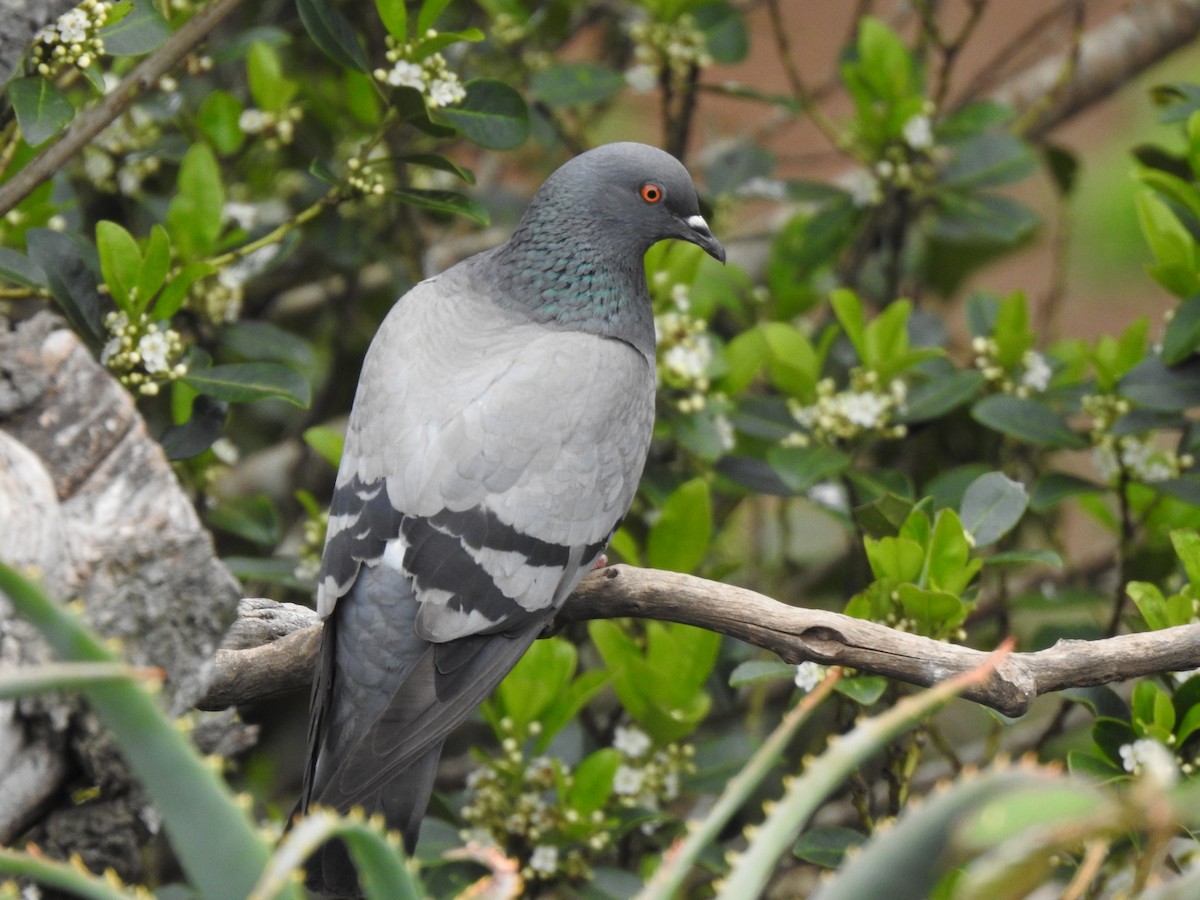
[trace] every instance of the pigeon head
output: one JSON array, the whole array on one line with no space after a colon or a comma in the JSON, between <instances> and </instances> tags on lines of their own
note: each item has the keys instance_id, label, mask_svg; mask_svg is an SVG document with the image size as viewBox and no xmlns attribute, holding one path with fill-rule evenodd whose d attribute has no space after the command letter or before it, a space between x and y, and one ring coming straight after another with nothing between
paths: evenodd
<instances>
[{"instance_id":1,"label":"pigeon head","mask_svg":"<svg viewBox=\"0 0 1200 900\"><path fill-rule=\"evenodd\" d=\"M696 189L685 167L668 153L639 143L612 143L581 154L558 168L538 190L509 241L488 258L487 276L498 290L497 299L506 305L521 307L535 319L558 327L587 331L626 340L652 358L654 343L653 319L645 277L644 255L651 245L668 238L693 242L722 263L726 253L700 213Z\"/></svg>"},{"instance_id":2,"label":"pigeon head","mask_svg":"<svg viewBox=\"0 0 1200 900\"><path fill-rule=\"evenodd\" d=\"M545 206L559 216L567 206L582 227L587 219L608 239L604 242L625 252L642 253L657 241L673 238L692 242L723 263L726 251L713 235L700 212L696 189L686 168L670 154L645 144L626 142L605 145L579 155L559 168L545 183L531 203L528 216L537 216Z\"/></svg>"}]
</instances>

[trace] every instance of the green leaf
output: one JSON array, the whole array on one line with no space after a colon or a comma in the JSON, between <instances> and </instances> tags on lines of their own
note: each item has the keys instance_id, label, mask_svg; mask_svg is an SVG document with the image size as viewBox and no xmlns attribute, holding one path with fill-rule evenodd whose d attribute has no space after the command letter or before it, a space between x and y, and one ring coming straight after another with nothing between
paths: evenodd
<instances>
[{"instance_id":1,"label":"green leaf","mask_svg":"<svg viewBox=\"0 0 1200 900\"><path fill-rule=\"evenodd\" d=\"M1120 382L1120 394L1149 409L1182 412L1200 405L1200 359L1191 359L1172 367L1166 367L1159 356L1151 355L1146 357L1129 372Z\"/></svg>"},{"instance_id":2,"label":"green leaf","mask_svg":"<svg viewBox=\"0 0 1200 900\"><path fill-rule=\"evenodd\" d=\"M297 83L284 77L279 56L274 47L262 41L255 41L251 45L247 58L247 79L252 98L259 107L267 111L279 113L284 111L298 89Z\"/></svg>"},{"instance_id":3,"label":"green leaf","mask_svg":"<svg viewBox=\"0 0 1200 900\"><path fill-rule=\"evenodd\" d=\"M1180 363L1195 352L1200 343L1200 296L1192 296L1180 303L1166 327L1164 332L1161 352L1163 361L1168 367Z\"/></svg>"},{"instance_id":4,"label":"green leaf","mask_svg":"<svg viewBox=\"0 0 1200 900\"><path fill-rule=\"evenodd\" d=\"M761 324L757 330L762 335L768 369L773 383L787 394L807 400L813 397L820 374L820 359L808 338L794 326L781 322L766 322Z\"/></svg>"},{"instance_id":5,"label":"green leaf","mask_svg":"<svg viewBox=\"0 0 1200 900\"><path fill-rule=\"evenodd\" d=\"M824 444L811 444L806 447L772 447L767 452L766 458L781 480L793 493L802 493L819 481L839 473L851 463L850 455Z\"/></svg>"},{"instance_id":6,"label":"green leaf","mask_svg":"<svg viewBox=\"0 0 1200 900\"><path fill-rule=\"evenodd\" d=\"M852 677L840 679L835 685L834 690L864 707L872 706L881 699L888 685L888 679L882 676L870 675L858 675Z\"/></svg>"},{"instance_id":7,"label":"green leaf","mask_svg":"<svg viewBox=\"0 0 1200 900\"><path fill-rule=\"evenodd\" d=\"M82 689L91 707L110 730L122 754L161 815L172 849L192 885L202 898L248 896L271 852L217 773L191 748L181 730L161 711L149 693L135 683L94 683ZM66 661L109 663L116 660L73 614L52 602L39 587L0 563L0 590L9 597L17 611L36 626L57 656ZM283 894L295 898L296 890L287 885ZM221 866L213 866L213 859L223 860Z\"/></svg>"},{"instance_id":8,"label":"green leaf","mask_svg":"<svg viewBox=\"0 0 1200 900\"><path fill-rule=\"evenodd\" d=\"M612 748L601 748L584 759L574 771L572 784L565 799L567 807L576 811L582 819L602 808L612 793L614 777L622 761L620 752Z\"/></svg>"},{"instance_id":9,"label":"green leaf","mask_svg":"<svg viewBox=\"0 0 1200 900\"><path fill-rule=\"evenodd\" d=\"M854 509L853 515L866 536L881 538L896 535L915 507L912 501L885 490L879 497Z\"/></svg>"},{"instance_id":10,"label":"green leaf","mask_svg":"<svg viewBox=\"0 0 1200 900\"><path fill-rule=\"evenodd\" d=\"M1063 565L1063 561L1059 554L1049 550L1015 550L993 554L982 561L987 566L1007 565L1034 565L1051 566L1061 568Z\"/></svg>"},{"instance_id":11,"label":"green leaf","mask_svg":"<svg viewBox=\"0 0 1200 900\"><path fill-rule=\"evenodd\" d=\"M156 223L152 226L150 237L147 243L145 255L141 262L137 276L134 304L139 313L144 311L163 285L170 267L170 244L167 232L160 224Z\"/></svg>"},{"instance_id":12,"label":"green leaf","mask_svg":"<svg viewBox=\"0 0 1200 900\"><path fill-rule=\"evenodd\" d=\"M190 417L184 423L167 427L159 439L167 458L173 461L191 458L207 450L221 435L227 418L228 404L202 396L198 396L193 399Z\"/></svg>"},{"instance_id":13,"label":"green leaf","mask_svg":"<svg viewBox=\"0 0 1200 900\"><path fill-rule=\"evenodd\" d=\"M869 354L866 335L866 321L861 301L853 291L842 287L833 291L830 296L831 306L848 339L854 348L862 364L868 364Z\"/></svg>"},{"instance_id":14,"label":"green leaf","mask_svg":"<svg viewBox=\"0 0 1200 900\"><path fill-rule=\"evenodd\" d=\"M713 2L702 3L691 11L697 28L704 34L708 50L715 62L727 65L738 63L746 57L749 47L749 39L746 24L741 13L725 0L715 0Z\"/></svg>"},{"instance_id":15,"label":"green leaf","mask_svg":"<svg viewBox=\"0 0 1200 900\"><path fill-rule=\"evenodd\" d=\"M94 248L79 236L39 228L26 231L27 248L30 258L46 275L48 288L74 330L92 345L99 346L104 340L105 331L101 319L101 299L97 289L99 265Z\"/></svg>"},{"instance_id":16,"label":"green leaf","mask_svg":"<svg viewBox=\"0 0 1200 900\"><path fill-rule=\"evenodd\" d=\"M198 280L211 274L215 271L211 264L203 262L192 262L183 266L168 282L155 303L151 315L154 320L164 320L170 318L180 309L186 300L191 286Z\"/></svg>"},{"instance_id":17,"label":"green leaf","mask_svg":"<svg viewBox=\"0 0 1200 900\"><path fill-rule=\"evenodd\" d=\"M136 315L137 308L132 300L142 263L141 255L135 239L120 224L102 219L96 226L96 238L101 270L112 297L118 307L132 317Z\"/></svg>"},{"instance_id":18,"label":"green leaf","mask_svg":"<svg viewBox=\"0 0 1200 900\"><path fill-rule=\"evenodd\" d=\"M73 119L74 109L69 100L46 78L39 76L31 76L10 81L8 94L25 142L33 148L40 145L55 135Z\"/></svg>"},{"instance_id":19,"label":"green leaf","mask_svg":"<svg viewBox=\"0 0 1200 900\"><path fill-rule=\"evenodd\" d=\"M972 483L964 496L960 510L963 525L973 535L977 549L988 546L1010 531L1020 520L1028 504L1028 497L1024 486L999 472L991 472L982 476Z\"/></svg>"},{"instance_id":20,"label":"green leaf","mask_svg":"<svg viewBox=\"0 0 1200 900\"><path fill-rule=\"evenodd\" d=\"M1193 531L1182 529L1177 529L1170 532L1171 541L1177 555L1184 566L1190 585L1194 591L1200 592L1200 535Z\"/></svg>"},{"instance_id":21,"label":"green leaf","mask_svg":"<svg viewBox=\"0 0 1200 900\"><path fill-rule=\"evenodd\" d=\"M0 279L8 281L13 284L31 288L44 288L47 284L46 274L34 263L27 257L18 252L7 247L0 246Z\"/></svg>"},{"instance_id":22,"label":"green leaf","mask_svg":"<svg viewBox=\"0 0 1200 900\"><path fill-rule=\"evenodd\" d=\"M182 380L202 394L233 403L242 403L268 399L279 399L306 409L311 401L311 389L309 383L295 370L275 363L257 362L220 365L198 371L190 371Z\"/></svg>"},{"instance_id":23,"label":"green leaf","mask_svg":"<svg viewBox=\"0 0 1200 900\"><path fill-rule=\"evenodd\" d=\"M794 680L796 673L796 666L777 660L750 660L739 664L733 671L729 678L729 685L736 688L768 681L783 680Z\"/></svg>"},{"instance_id":24,"label":"green leaf","mask_svg":"<svg viewBox=\"0 0 1200 900\"><path fill-rule=\"evenodd\" d=\"M205 519L209 527L235 535L264 548L273 548L279 543L282 532L281 518L275 504L265 495L234 496L224 499L216 506L206 512Z\"/></svg>"},{"instance_id":25,"label":"green leaf","mask_svg":"<svg viewBox=\"0 0 1200 900\"><path fill-rule=\"evenodd\" d=\"M1044 405L1036 401L1008 395L994 395L985 398L974 405L971 411L972 417L981 424L996 431L1037 446L1061 448L1081 449L1087 446L1087 442L1077 434L1057 415Z\"/></svg>"},{"instance_id":26,"label":"green leaf","mask_svg":"<svg viewBox=\"0 0 1200 900\"><path fill-rule=\"evenodd\" d=\"M388 32L398 43L403 44L408 41L407 28L407 10L405 0L375 0L376 8L381 20Z\"/></svg>"},{"instance_id":27,"label":"green leaf","mask_svg":"<svg viewBox=\"0 0 1200 900\"><path fill-rule=\"evenodd\" d=\"M940 214L935 225L934 234L940 240L955 244L998 244L1008 246L1015 245L1033 233L1039 221L1037 214L1026 205L1008 196L982 192L945 191L937 194Z\"/></svg>"},{"instance_id":28,"label":"green leaf","mask_svg":"<svg viewBox=\"0 0 1200 900\"><path fill-rule=\"evenodd\" d=\"M131 10L116 23L100 30L99 34L104 43L104 53L113 56L134 56L150 53L162 45L171 34L170 28L152 0L133 0Z\"/></svg>"},{"instance_id":29,"label":"green leaf","mask_svg":"<svg viewBox=\"0 0 1200 900\"><path fill-rule=\"evenodd\" d=\"M958 371L932 378L917 385L908 391L904 409L897 417L898 422L912 424L928 421L938 418L971 401L978 393L984 382L984 376L976 370Z\"/></svg>"},{"instance_id":30,"label":"green leaf","mask_svg":"<svg viewBox=\"0 0 1200 900\"><path fill-rule=\"evenodd\" d=\"M914 584L900 584L895 588L906 617L912 619L916 624L917 633L931 637L943 638L960 625L964 619L968 608L966 603L956 596L947 592L923 589Z\"/></svg>"},{"instance_id":31,"label":"green leaf","mask_svg":"<svg viewBox=\"0 0 1200 900\"><path fill-rule=\"evenodd\" d=\"M539 720L542 715L567 688L577 668L577 652L573 644L560 637L535 642L496 689L494 700L497 714L495 721L507 717L513 722L513 733L519 741L524 736L530 723Z\"/></svg>"},{"instance_id":32,"label":"green leaf","mask_svg":"<svg viewBox=\"0 0 1200 900\"><path fill-rule=\"evenodd\" d=\"M431 153L412 153L395 156L396 161L411 165L423 166L452 174L471 185L475 185L475 176L471 171L460 166L453 161L442 155Z\"/></svg>"},{"instance_id":33,"label":"green leaf","mask_svg":"<svg viewBox=\"0 0 1200 900\"><path fill-rule=\"evenodd\" d=\"M1019 138L1005 132L991 132L978 135L958 145L953 160L940 172L940 184L959 190L977 190L981 188L1003 186L1021 180L1033 172L1037 165L1037 159L1031 148Z\"/></svg>"},{"instance_id":34,"label":"green leaf","mask_svg":"<svg viewBox=\"0 0 1200 900\"><path fill-rule=\"evenodd\" d=\"M440 109L430 114L438 121L451 125L472 142L487 149L502 150L512 149L524 142L529 133L529 115L524 101L514 89L499 80L479 78L466 83L467 96L459 106Z\"/></svg>"},{"instance_id":35,"label":"green leaf","mask_svg":"<svg viewBox=\"0 0 1200 900\"><path fill-rule=\"evenodd\" d=\"M671 494L661 508L659 518L650 529L646 548L647 562L651 567L687 573L693 571L705 558L712 535L712 511L709 489L705 479L697 478L683 484Z\"/></svg>"},{"instance_id":36,"label":"green leaf","mask_svg":"<svg viewBox=\"0 0 1200 900\"><path fill-rule=\"evenodd\" d=\"M793 848L794 855L804 861L829 869L836 869L841 863L848 849L859 846L868 839L860 832L841 826L826 826L814 828L802 834Z\"/></svg>"},{"instance_id":37,"label":"green leaf","mask_svg":"<svg viewBox=\"0 0 1200 900\"><path fill-rule=\"evenodd\" d=\"M925 582L929 587L958 595L963 592L982 566L982 561L969 559L971 548L958 515L952 509L943 509L937 514L929 541L929 549L926 563ZM972 488L968 488L968 497Z\"/></svg>"},{"instance_id":38,"label":"green leaf","mask_svg":"<svg viewBox=\"0 0 1200 900\"><path fill-rule=\"evenodd\" d=\"M296 0L301 21L318 48L336 63L346 68L369 73L370 66L357 34L350 22L331 0Z\"/></svg>"},{"instance_id":39,"label":"green leaf","mask_svg":"<svg viewBox=\"0 0 1200 900\"><path fill-rule=\"evenodd\" d=\"M166 218L173 244L177 247L182 258L190 260L210 253L221 231L225 196L218 163L211 149L205 143L192 144L185 156L179 170L177 193L168 207Z\"/></svg>"},{"instance_id":40,"label":"green leaf","mask_svg":"<svg viewBox=\"0 0 1200 900\"><path fill-rule=\"evenodd\" d=\"M546 68L537 70L531 76L530 87L534 95L549 107L556 108L608 101L624 88L624 78L621 73L601 64L588 62L557 62Z\"/></svg>"},{"instance_id":41,"label":"green leaf","mask_svg":"<svg viewBox=\"0 0 1200 900\"><path fill-rule=\"evenodd\" d=\"M1100 492L1105 490L1104 486L1083 478L1062 472L1049 472L1039 477L1032 487L1029 500L1030 506L1035 512L1043 512L1050 509L1069 498L1083 494Z\"/></svg>"},{"instance_id":42,"label":"green leaf","mask_svg":"<svg viewBox=\"0 0 1200 900\"><path fill-rule=\"evenodd\" d=\"M423 35L433 28L442 11L448 6L451 0L423 0L418 14L417 33Z\"/></svg>"},{"instance_id":43,"label":"green leaf","mask_svg":"<svg viewBox=\"0 0 1200 900\"><path fill-rule=\"evenodd\" d=\"M897 537L886 537L875 539L868 536L863 538L869 564L876 579L891 579L904 582L916 582L921 574L925 559L925 548L912 539Z\"/></svg>"},{"instance_id":44,"label":"green leaf","mask_svg":"<svg viewBox=\"0 0 1200 900\"><path fill-rule=\"evenodd\" d=\"M304 442L336 469L339 466L343 451L345 439L344 431L326 426L313 426L303 432Z\"/></svg>"},{"instance_id":45,"label":"green leaf","mask_svg":"<svg viewBox=\"0 0 1200 900\"><path fill-rule=\"evenodd\" d=\"M391 192L409 205L437 212L462 215L483 226L490 224L490 217L485 207L480 203L457 192L442 190L408 189L395 189Z\"/></svg>"}]
</instances>

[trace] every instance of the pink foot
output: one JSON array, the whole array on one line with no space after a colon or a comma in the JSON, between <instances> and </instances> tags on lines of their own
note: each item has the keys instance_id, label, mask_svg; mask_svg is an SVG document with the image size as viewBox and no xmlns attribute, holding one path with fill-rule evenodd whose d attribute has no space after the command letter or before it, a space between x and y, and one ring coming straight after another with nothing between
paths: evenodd
<instances>
[{"instance_id":1,"label":"pink foot","mask_svg":"<svg viewBox=\"0 0 1200 900\"><path fill-rule=\"evenodd\" d=\"M608 564L608 559L607 555L602 553L595 561L592 566L593 570L605 568Z\"/></svg>"}]
</instances>

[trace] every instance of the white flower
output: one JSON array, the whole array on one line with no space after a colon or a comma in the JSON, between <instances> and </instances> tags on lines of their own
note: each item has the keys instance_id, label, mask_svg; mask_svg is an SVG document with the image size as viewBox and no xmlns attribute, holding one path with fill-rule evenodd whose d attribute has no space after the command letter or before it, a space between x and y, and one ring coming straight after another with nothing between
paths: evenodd
<instances>
[{"instance_id":1,"label":"white flower","mask_svg":"<svg viewBox=\"0 0 1200 900\"><path fill-rule=\"evenodd\" d=\"M143 335L138 342L138 351L141 356L143 367L147 373L154 374L166 371L170 368L170 346L166 333L156 330L152 330Z\"/></svg>"},{"instance_id":2,"label":"white flower","mask_svg":"<svg viewBox=\"0 0 1200 900\"><path fill-rule=\"evenodd\" d=\"M225 204L223 208L224 217L233 221L244 230L249 230L256 224L258 208L255 204L231 201Z\"/></svg>"},{"instance_id":3,"label":"white flower","mask_svg":"<svg viewBox=\"0 0 1200 900\"><path fill-rule=\"evenodd\" d=\"M727 452L732 450L735 445L735 438L734 429L731 422L727 416L719 413L713 417L712 421L717 434L718 441L723 451Z\"/></svg>"},{"instance_id":4,"label":"white flower","mask_svg":"<svg viewBox=\"0 0 1200 900\"><path fill-rule=\"evenodd\" d=\"M113 159L106 153L99 151L85 154L84 161L84 171L89 181L95 185L99 185L107 181L114 174L115 166Z\"/></svg>"},{"instance_id":5,"label":"white flower","mask_svg":"<svg viewBox=\"0 0 1200 900\"><path fill-rule=\"evenodd\" d=\"M902 132L905 141L913 150L928 150L933 144L933 138L931 122L928 116L919 114L913 116L907 120L903 127Z\"/></svg>"},{"instance_id":6,"label":"white flower","mask_svg":"<svg viewBox=\"0 0 1200 900\"><path fill-rule=\"evenodd\" d=\"M754 176L739 187L738 194L745 197L753 197L776 201L783 201L787 199L787 186L783 181L762 176Z\"/></svg>"},{"instance_id":7,"label":"white flower","mask_svg":"<svg viewBox=\"0 0 1200 900\"><path fill-rule=\"evenodd\" d=\"M266 111L256 108L247 108L239 116L238 124L242 131L248 134L256 134L263 131L273 123L273 116Z\"/></svg>"},{"instance_id":8,"label":"white flower","mask_svg":"<svg viewBox=\"0 0 1200 900\"><path fill-rule=\"evenodd\" d=\"M705 377L712 358L711 348L706 341L696 341L677 344L668 349L663 358L663 365L682 378L692 382Z\"/></svg>"},{"instance_id":9,"label":"white flower","mask_svg":"<svg viewBox=\"0 0 1200 900\"><path fill-rule=\"evenodd\" d=\"M797 665L794 679L796 687L804 693L812 691L825 677L826 668L814 662L807 661Z\"/></svg>"},{"instance_id":10,"label":"white flower","mask_svg":"<svg viewBox=\"0 0 1200 900\"><path fill-rule=\"evenodd\" d=\"M1140 777L1148 779L1162 787L1167 787L1175 783L1179 777L1179 770L1174 756L1169 749L1155 739L1140 739L1130 744L1123 745L1118 749L1125 770Z\"/></svg>"},{"instance_id":11,"label":"white flower","mask_svg":"<svg viewBox=\"0 0 1200 900\"><path fill-rule=\"evenodd\" d=\"M657 68L645 63L634 66L625 71L624 75L626 82L635 93L647 93L654 90L658 82L659 73Z\"/></svg>"},{"instance_id":12,"label":"white flower","mask_svg":"<svg viewBox=\"0 0 1200 900\"><path fill-rule=\"evenodd\" d=\"M429 105L434 108L448 106L461 102L466 96L466 91L455 74L447 72L444 77L434 79L429 83L427 98Z\"/></svg>"},{"instance_id":13,"label":"white flower","mask_svg":"<svg viewBox=\"0 0 1200 900\"><path fill-rule=\"evenodd\" d=\"M843 486L835 482L826 481L815 484L808 490L807 495L812 502L829 509L845 512L849 512L849 504L847 495Z\"/></svg>"},{"instance_id":14,"label":"white flower","mask_svg":"<svg viewBox=\"0 0 1200 900\"><path fill-rule=\"evenodd\" d=\"M551 875L557 871L559 851L557 847L550 845L540 845L534 848L529 860L529 867L540 874Z\"/></svg>"},{"instance_id":15,"label":"white flower","mask_svg":"<svg viewBox=\"0 0 1200 900\"><path fill-rule=\"evenodd\" d=\"M628 757L640 757L651 747L651 740L644 732L635 727L629 727L617 726L613 742L613 747Z\"/></svg>"},{"instance_id":16,"label":"white flower","mask_svg":"<svg viewBox=\"0 0 1200 900\"><path fill-rule=\"evenodd\" d=\"M883 424L884 416L890 405L888 399L882 395L872 392L845 392L839 396L840 413L847 421L865 428L874 428Z\"/></svg>"},{"instance_id":17,"label":"white flower","mask_svg":"<svg viewBox=\"0 0 1200 900\"><path fill-rule=\"evenodd\" d=\"M62 41L68 44L82 43L88 39L88 27L90 23L86 12L78 8L69 11L59 18L57 22L57 28Z\"/></svg>"},{"instance_id":18,"label":"white flower","mask_svg":"<svg viewBox=\"0 0 1200 900\"><path fill-rule=\"evenodd\" d=\"M1200 675L1200 668L1182 671L1178 671L1171 673L1172 678L1179 684L1183 684L1195 676Z\"/></svg>"},{"instance_id":19,"label":"white flower","mask_svg":"<svg viewBox=\"0 0 1200 900\"><path fill-rule=\"evenodd\" d=\"M119 337L114 337L107 341L101 351L100 358L100 363L106 366L115 354L120 350L122 341Z\"/></svg>"},{"instance_id":20,"label":"white flower","mask_svg":"<svg viewBox=\"0 0 1200 900\"><path fill-rule=\"evenodd\" d=\"M860 208L870 207L880 202L882 195L878 179L869 170L856 170L849 176L847 186L853 205Z\"/></svg>"},{"instance_id":21,"label":"white flower","mask_svg":"<svg viewBox=\"0 0 1200 900\"><path fill-rule=\"evenodd\" d=\"M1022 358L1022 365L1024 370L1020 380L1022 385L1036 392L1045 392L1052 375L1052 371L1044 355L1034 350L1027 350Z\"/></svg>"},{"instance_id":22,"label":"white flower","mask_svg":"<svg viewBox=\"0 0 1200 900\"><path fill-rule=\"evenodd\" d=\"M613 786L614 792L620 795L629 796L637 795L640 791L645 775L644 770L621 764L614 775Z\"/></svg>"},{"instance_id":23,"label":"white flower","mask_svg":"<svg viewBox=\"0 0 1200 900\"><path fill-rule=\"evenodd\" d=\"M425 88L424 71L420 64L405 60L401 60L396 62L391 70L386 75L386 82L393 86L406 86L421 90Z\"/></svg>"}]
</instances>

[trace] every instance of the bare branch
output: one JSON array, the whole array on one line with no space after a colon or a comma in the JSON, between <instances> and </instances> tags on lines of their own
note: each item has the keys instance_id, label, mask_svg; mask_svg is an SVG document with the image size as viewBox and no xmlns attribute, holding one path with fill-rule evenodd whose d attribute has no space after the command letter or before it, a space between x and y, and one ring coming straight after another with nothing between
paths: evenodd
<instances>
[{"instance_id":1,"label":"bare branch","mask_svg":"<svg viewBox=\"0 0 1200 900\"><path fill-rule=\"evenodd\" d=\"M138 95L156 82L236 8L243 0L217 0L203 8L126 76L117 87L94 106L79 115L65 133L0 187L0 215L7 213L39 185L51 176L130 106Z\"/></svg>"},{"instance_id":2,"label":"bare branch","mask_svg":"<svg viewBox=\"0 0 1200 900\"><path fill-rule=\"evenodd\" d=\"M687 575L617 565L589 574L556 618L556 624L615 617L648 618L693 625L726 634L772 651L791 664L809 660L886 676L920 686L931 686L981 666L990 654L827 611L793 607L752 591ZM1061 641L1049 650L1014 654L1001 662L984 682L968 687L962 696L1011 716L1023 715L1037 696L1067 688L1105 684L1145 675L1200 667L1200 625L1187 625L1160 631L1126 635L1099 641ZM233 703L250 703L298 689L309 682L321 628L312 612L280 603L280 616L291 616L301 629L276 642L246 650L220 650L216 658L213 684L199 707L212 710ZM278 621L260 626L265 634L279 632ZM254 601L258 618L264 616L263 601ZM246 644L246 633L240 634L239 643Z\"/></svg>"}]
</instances>

